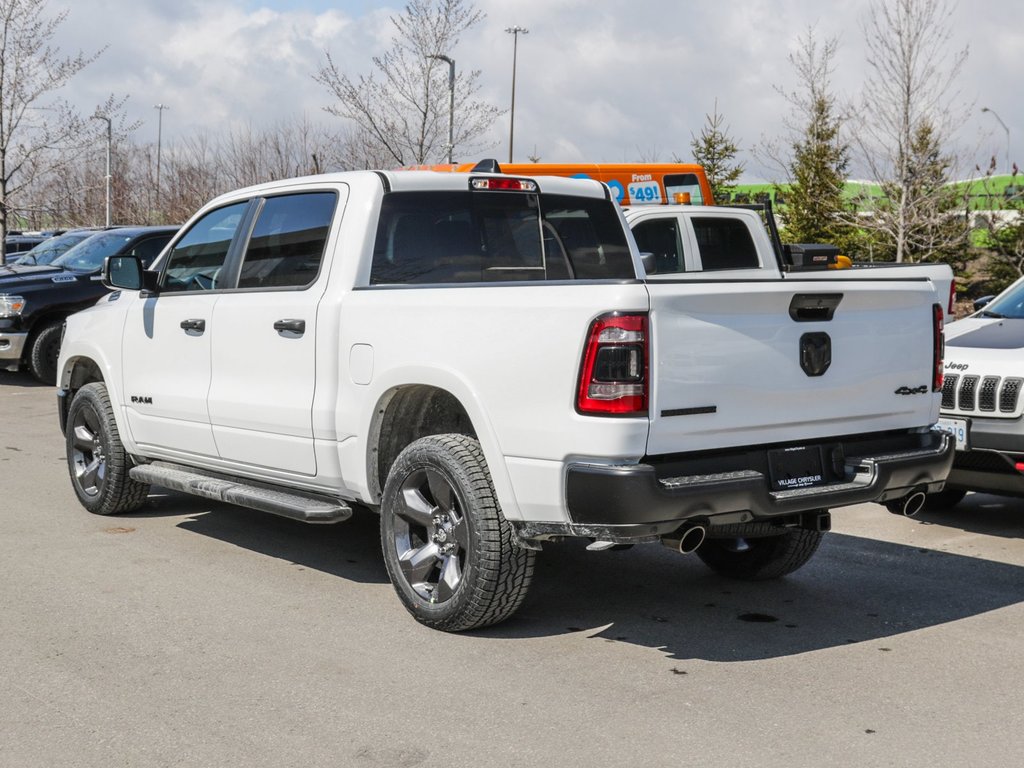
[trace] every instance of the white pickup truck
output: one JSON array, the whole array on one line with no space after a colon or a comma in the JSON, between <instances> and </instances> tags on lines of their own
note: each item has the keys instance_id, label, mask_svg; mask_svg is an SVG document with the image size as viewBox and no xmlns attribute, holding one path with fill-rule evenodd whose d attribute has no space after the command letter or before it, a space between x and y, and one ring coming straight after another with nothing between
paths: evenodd
<instances>
[{"instance_id":1,"label":"white pickup truck","mask_svg":"<svg viewBox=\"0 0 1024 768\"><path fill-rule=\"evenodd\" d=\"M681 248L674 260L647 242L643 257L607 187L588 180L449 173L364 171L281 181L233 192L209 203L190 220L150 272L129 256L108 260L104 278L117 291L68 320L59 362L59 410L73 488L85 508L102 515L139 509L152 484L312 522L344 521L356 504L379 512L384 560L398 596L418 621L449 632L493 624L510 616L524 599L542 542L561 537L584 537L595 550L659 541L697 555L717 572L746 579L778 578L808 562L830 524L828 509L867 501L898 502L941 489L954 454L951 436L931 429L938 416L942 368L942 310L928 279L871 279L853 272L780 272L757 214L744 210L696 208L675 212Z\"/></svg>"}]
</instances>

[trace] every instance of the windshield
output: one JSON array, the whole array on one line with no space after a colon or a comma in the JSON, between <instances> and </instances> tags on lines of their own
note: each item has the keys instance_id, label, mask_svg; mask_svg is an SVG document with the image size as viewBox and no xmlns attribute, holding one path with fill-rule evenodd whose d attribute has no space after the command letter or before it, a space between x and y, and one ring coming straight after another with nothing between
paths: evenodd
<instances>
[{"instance_id":1,"label":"windshield","mask_svg":"<svg viewBox=\"0 0 1024 768\"><path fill-rule=\"evenodd\" d=\"M1024 319L1024 280L1013 285L984 307L978 314L982 316L996 316L1015 319Z\"/></svg>"},{"instance_id":2,"label":"windshield","mask_svg":"<svg viewBox=\"0 0 1024 768\"><path fill-rule=\"evenodd\" d=\"M72 247L96 233L90 231L67 233L49 239L27 251L17 259L17 263L33 265L44 265L49 264Z\"/></svg>"},{"instance_id":3,"label":"windshield","mask_svg":"<svg viewBox=\"0 0 1024 768\"><path fill-rule=\"evenodd\" d=\"M117 254L134 237L115 231L95 234L71 248L52 262L53 266L59 266L77 272L92 272L97 271L101 268L106 257Z\"/></svg>"}]
</instances>

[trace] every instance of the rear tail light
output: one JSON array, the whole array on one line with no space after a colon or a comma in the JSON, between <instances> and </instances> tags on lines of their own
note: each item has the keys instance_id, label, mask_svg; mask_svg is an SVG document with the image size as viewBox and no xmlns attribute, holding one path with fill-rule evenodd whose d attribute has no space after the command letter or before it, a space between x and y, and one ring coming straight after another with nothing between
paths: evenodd
<instances>
[{"instance_id":1,"label":"rear tail light","mask_svg":"<svg viewBox=\"0 0 1024 768\"><path fill-rule=\"evenodd\" d=\"M586 414L637 415L646 413L648 405L648 319L646 314L610 314L597 318L591 325L582 363L577 399L577 411Z\"/></svg>"},{"instance_id":2,"label":"rear tail light","mask_svg":"<svg viewBox=\"0 0 1024 768\"><path fill-rule=\"evenodd\" d=\"M941 305L937 304L933 304L933 376L932 391L937 392L942 391L943 381L943 367L944 347L943 328L944 324L943 319L943 311Z\"/></svg>"},{"instance_id":3,"label":"rear tail light","mask_svg":"<svg viewBox=\"0 0 1024 768\"><path fill-rule=\"evenodd\" d=\"M951 317L955 314L956 294L956 281L954 278L950 284L950 288L947 312Z\"/></svg>"}]
</instances>

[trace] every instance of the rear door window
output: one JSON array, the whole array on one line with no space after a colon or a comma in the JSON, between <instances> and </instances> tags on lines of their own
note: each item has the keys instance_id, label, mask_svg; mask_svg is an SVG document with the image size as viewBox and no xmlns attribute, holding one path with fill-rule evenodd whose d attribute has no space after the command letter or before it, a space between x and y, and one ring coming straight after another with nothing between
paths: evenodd
<instances>
[{"instance_id":1,"label":"rear door window","mask_svg":"<svg viewBox=\"0 0 1024 768\"><path fill-rule=\"evenodd\" d=\"M706 271L742 269L757 269L760 265L755 244L746 223L738 218L706 216L694 216L692 222L702 268Z\"/></svg>"},{"instance_id":2,"label":"rear door window","mask_svg":"<svg viewBox=\"0 0 1024 768\"><path fill-rule=\"evenodd\" d=\"M278 196L266 199L259 213L243 259L237 288L300 288L310 285L318 276L337 199L334 192L318 192Z\"/></svg>"}]
</instances>

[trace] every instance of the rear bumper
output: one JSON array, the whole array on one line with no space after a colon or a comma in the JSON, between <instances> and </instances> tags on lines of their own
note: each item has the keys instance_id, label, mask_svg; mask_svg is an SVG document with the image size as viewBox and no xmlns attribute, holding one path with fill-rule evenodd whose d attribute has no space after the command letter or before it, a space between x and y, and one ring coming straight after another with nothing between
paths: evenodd
<instances>
[{"instance_id":1,"label":"rear bumper","mask_svg":"<svg viewBox=\"0 0 1024 768\"><path fill-rule=\"evenodd\" d=\"M619 536L656 536L668 533L693 520L712 524L766 520L817 510L899 498L922 486L929 491L940 491L952 465L954 448L952 439L944 433L933 431L884 440L867 438L823 444L823 450L843 450L835 465L836 481L824 485L788 490L772 490L767 472L758 457L767 455L768 447L750 449L705 460L685 457L657 466L651 463L623 466L572 465L568 470L566 492L570 520L569 530L604 529ZM681 467L705 468L714 460L726 465L728 471L678 474L668 472ZM857 452L857 448L875 449L869 453Z\"/></svg>"}]
</instances>

